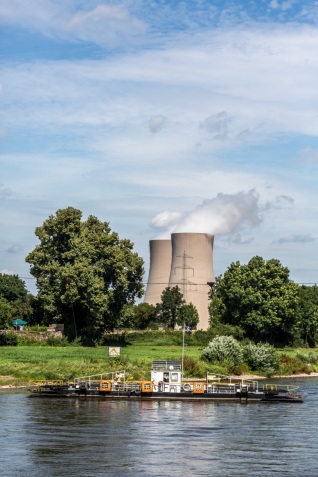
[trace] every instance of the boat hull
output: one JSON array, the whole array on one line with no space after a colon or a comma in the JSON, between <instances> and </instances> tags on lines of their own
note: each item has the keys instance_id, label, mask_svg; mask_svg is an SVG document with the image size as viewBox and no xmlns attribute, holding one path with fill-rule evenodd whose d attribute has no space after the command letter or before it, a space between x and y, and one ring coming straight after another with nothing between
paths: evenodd
<instances>
[{"instance_id":1,"label":"boat hull","mask_svg":"<svg viewBox=\"0 0 318 477\"><path fill-rule=\"evenodd\" d=\"M303 400L301 396L278 395L269 394L260 391L246 393L206 392L198 394L191 392L141 392L138 390L133 391L129 390L111 391L106 393L101 392L97 389L76 389L65 386L54 386L47 385L29 389L33 396L48 397L86 398L103 399L122 399L145 400L194 401L215 401L238 402L249 402L253 401L264 402L291 402L302 403Z\"/></svg>"}]
</instances>

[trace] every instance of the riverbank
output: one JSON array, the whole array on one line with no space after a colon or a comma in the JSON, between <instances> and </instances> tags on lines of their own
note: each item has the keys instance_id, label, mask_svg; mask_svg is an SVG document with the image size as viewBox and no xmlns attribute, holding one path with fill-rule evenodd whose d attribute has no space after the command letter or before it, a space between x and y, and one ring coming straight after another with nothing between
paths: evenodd
<instances>
[{"instance_id":1,"label":"riverbank","mask_svg":"<svg viewBox=\"0 0 318 477\"><path fill-rule=\"evenodd\" d=\"M152 360L181 360L180 346L176 345L156 344L139 342L120 347L120 356L113 358L108 355L109 347L103 346L92 348L69 346L31 346L1 347L0 360L0 390L3 386L9 388L27 387L30 381L53 381L58 380L73 381L74 378L82 376L106 374L117 370L124 369L126 373L126 380L140 381L149 379ZM276 373L275 378L318 377L318 354L316 350L300 349L285 349L278 351L282 358L280 368ZM201 359L202 353L202 347L196 346L187 346L184 358L184 379L195 379L199 377L203 381L207 372L222 375L227 375L231 373L225 365L212 364ZM245 364L240 371L242 379L266 379L265 375L256 371L253 374Z\"/></svg>"}]
</instances>

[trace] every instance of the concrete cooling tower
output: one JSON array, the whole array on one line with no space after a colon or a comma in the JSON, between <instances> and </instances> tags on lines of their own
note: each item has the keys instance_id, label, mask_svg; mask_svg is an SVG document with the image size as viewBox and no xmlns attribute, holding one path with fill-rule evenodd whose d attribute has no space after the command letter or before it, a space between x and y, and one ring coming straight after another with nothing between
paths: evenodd
<instances>
[{"instance_id":1,"label":"concrete cooling tower","mask_svg":"<svg viewBox=\"0 0 318 477\"><path fill-rule=\"evenodd\" d=\"M169 282L170 287L178 285L187 303L192 303L197 309L200 320L197 329L201 329L206 330L209 326L209 313L208 309L209 303L208 295L211 287L206 282L214 282L213 261L213 244L214 238L212 235L201 233L174 233L171 235L172 255L171 268Z\"/></svg>"},{"instance_id":2,"label":"concrete cooling tower","mask_svg":"<svg viewBox=\"0 0 318 477\"><path fill-rule=\"evenodd\" d=\"M150 240L149 247L150 245L150 267L147 287L144 301L150 304L155 305L161 301L161 295L164 289L168 287L171 267L171 240Z\"/></svg>"}]
</instances>

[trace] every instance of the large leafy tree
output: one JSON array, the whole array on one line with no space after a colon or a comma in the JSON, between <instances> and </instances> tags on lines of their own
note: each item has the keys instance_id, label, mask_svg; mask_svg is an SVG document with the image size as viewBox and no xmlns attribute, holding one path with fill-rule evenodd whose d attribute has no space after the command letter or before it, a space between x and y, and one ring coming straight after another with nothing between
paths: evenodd
<instances>
[{"instance_id":1,"label":"large leafy tree","mask_svg":"<svg viewBox=\"0 0 318 477\"><path fill-rule=\"evenodd\" d=\"M312 347L316 346L318 342L318 286L305 286L303 285L299 287L299 301L296 326L296 338L300 339L302 344Z\"/></svg>"},{"instance_id":2,"label":"large leafy tree","mask_svg":"<svg viewBox=\"0 0 318 477\"><path fill-rule=\"evenodd\" d=\"M111 231L108 223L99 221L95 216L90 216L83 222L81 210L70 207L56 211L56 215L52 215L34 232L41 242L25 259L31 266L31 274L37 279L38 297L43 309L46 322L62 322L65 326L65 331L69 339L79 335L84 342L94 342L107 330L112 330L116 327L124 306L134 303L135 297L141 297L143 292L142 278L143 274L143 260L133 250L133 245L128 239L120 239L117 233Z\"/></svg>"},{"instance_id":3,"label":"large leafy tree","mask_svg":"<svg viewBox=\"0 0 318 477\"><path fill-rule=\"evenodd\" d=\"M256 340L268 341L273 343L282 344L288 343L291 339L296 318L296 313L298 302L298 286L289 279L289 269L282 266L279 260L273 259L265 261L262 257L255 256L246 265L242 265L238 262L232 263L223 276L218 277L212 294L211 315L211 321L215 318L224 323L228 323L232 325L238 325L243 328L247 337Z\"/></svg>"},{"instance_id":4,"label":"large leafy tree","mask_svg":"<svg viewBox=\"0 0 318 477\"><path fill-rule=\"evenodd\" d=\"M179 287L175 286L176 287L166 287L163 291L161 295L161 302L157 306L157 319L159 323L170 329L174 329L178 321L180 311L185 304L185 301Z\"/></svg>"}]
</instances>

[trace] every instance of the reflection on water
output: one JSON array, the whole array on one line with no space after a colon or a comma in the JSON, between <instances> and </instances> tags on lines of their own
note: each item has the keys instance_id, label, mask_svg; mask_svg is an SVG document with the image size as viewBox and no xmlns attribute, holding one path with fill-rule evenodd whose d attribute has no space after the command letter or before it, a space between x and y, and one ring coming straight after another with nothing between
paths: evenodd
<instances>
[{"instance_id":1,"label":"reflection on water","mask_svg":"<svg viewBox=\"0 0 318 477\"><path fill-rule=\"evenodd\" d=\"M0 393L0 468L4 470L3 477L30 476L34 477L75 476L165 476L262 476L275 475L313 477L318 476L318 462L315 455L318 448L317 424L318 382L317 378L308 378L301 381L301 386L305 393L305 403L252 403L180 402L93 400L85 399L62 399L30 397L24 394Z\"/></svg>"}]
</instances>

